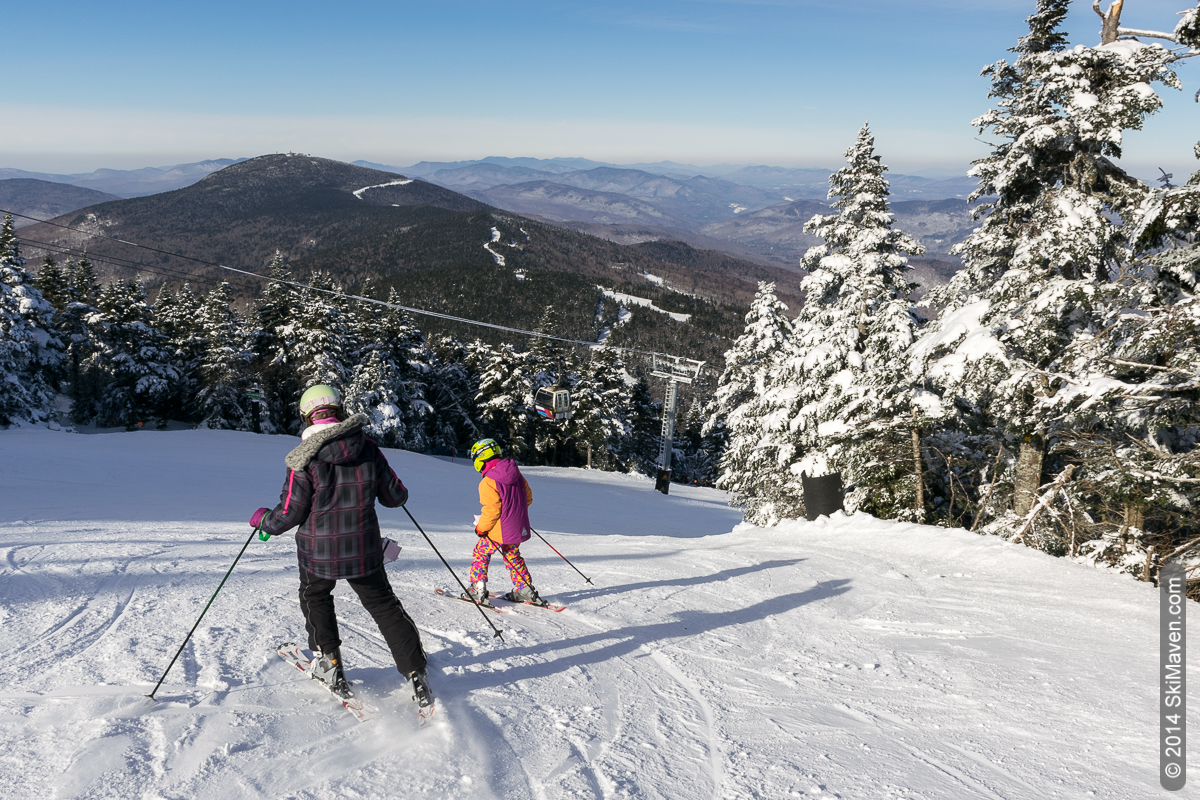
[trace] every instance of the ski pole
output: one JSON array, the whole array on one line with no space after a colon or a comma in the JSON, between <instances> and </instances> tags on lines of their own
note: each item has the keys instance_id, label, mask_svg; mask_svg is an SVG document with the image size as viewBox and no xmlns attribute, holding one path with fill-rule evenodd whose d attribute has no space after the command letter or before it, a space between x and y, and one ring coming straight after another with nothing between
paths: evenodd
<instances>
[{"instance_id":1,"label":"ski pole","mask_svg":"<svg viewBox=\"0 0 1200 800\"><path fill-rule=\"evenodd\" d=\"M438 550L430 538L424 531L419 524L408 510L406 506L401 506L414 524L453 576L463 590L464 595L469 595L469 592L457 574ZM476 603L477 608L488 624L494 631L493 638L499 638L503 641L502 632L494 624L480 606Z\"/></svg>"},{"instance_id":2,"label":"ski pole","mask_svg":"<svg viewBox=\"0 0 1200 800\"><path fill-rule=\"evenodd\" d=\"M552 550L578 573L582 576L589 585L594 585L590 578L585 575L571 562L564 556L545 539L545 537L534 529L530 528L530 530L540 538Z\"/></svg>"},{"instance_id":3,"label":"ski pole","mask_svg":"<svg viewBox=\"0 0 1200 800\"><path fill-rule=\"evenodd\" d=\"M153 690L149 693L148 697L154 700L156 693L167 675L210 607L236 565L261 526L252 529L250 536L245 543L206 605L165 670Z\"/></svg>"}]
</instances>

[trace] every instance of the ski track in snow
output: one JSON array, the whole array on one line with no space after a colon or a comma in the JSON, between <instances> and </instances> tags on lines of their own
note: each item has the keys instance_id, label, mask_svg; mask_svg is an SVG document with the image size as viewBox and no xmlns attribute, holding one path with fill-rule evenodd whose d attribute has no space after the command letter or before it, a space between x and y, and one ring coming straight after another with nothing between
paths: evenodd
<instances>
[{"instance_id":1,"label":"ski track in snow","mask_svg":"<svg viewBox=\"0 0 1200 800\"><path fill-rule=\"evenodd\" d=\"M145 698L248 535L245 516L278 493L292 439L210 431L116 433L89 437L24 429L0 432L6 457L0 465L0 620L9 649L0 666L0 798L331 798L354 797L650 800L823 798L1143 798L1156 787L1155 678L1157 595L1153 588L966 532L843 517L762 529L742 524L718 491L677 486L664 498L641 476L528 467L538 529L594 579L590 587L536 539L522 548L541 590L570 608L559 615L521 605L491 619L504 630L505 642L494 641L476 610L432 593L454 582L401 511L379 510L385 532L404 545L400 561L388 566L390 581L422 632L440 710L433 724L419 730L409 692L376 628L348 586L336 590L348 676L379 717L362 725L274 653L282 640L304 642L292 538L253 541L153 702ZM478 476L464 465L389 450L388 457L411 491L410 509L456 568L468 566ZM121 476L93 482L57 482L68 466L75 475ZM491 584L503 592L508 576L494 559Z\"/></svg>"}]
</instances>

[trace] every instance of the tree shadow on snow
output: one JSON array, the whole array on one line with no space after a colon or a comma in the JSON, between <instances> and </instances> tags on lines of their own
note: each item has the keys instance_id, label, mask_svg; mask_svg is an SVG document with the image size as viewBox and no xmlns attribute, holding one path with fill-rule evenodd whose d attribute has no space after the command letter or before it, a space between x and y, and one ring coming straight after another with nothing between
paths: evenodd
<instances>
[{"instance_id":1,"label":"tree shadow on snow","mask_svg":"<svg viewBox=\"0 0 1200 800\"><path fill-rule=\"evenodd\" d=\"M726 627L745 624L788 612L809 604L850 592L850 578L822 582L805 591L772 597L745 608L716 612L686 610L676 614L672 621L622 628L522 647L498 648L475 656L453 660L453 667L488 663L503 659L525 656L551 656L547 661L522 666L518 669L481 673L470 672L438 676L438 682L447 693L458 694L473 690L509 685L516 679L542 678L554 675L573 667L599 663L629 655L640 648L664 643L676 639L689 638ZM607 642L596 650L586 648Z\"/></svg>"},{"instance_id":2,"label":"tree shadow on snow","mask_svg":"<svg viewBox=\"0 0 1200 800\"><path fill-rule=\"evenodd\" d=\"M704 576L672 578L613 586L602 586L570 592L559 592L552 594L547 593L548 598L573 602L595 596L672 586L692 587L710 583L714 583L769 569L792 566L807 560L803 558L769 561L752 565L730 569Z\"/></svg>"}]
</instances>

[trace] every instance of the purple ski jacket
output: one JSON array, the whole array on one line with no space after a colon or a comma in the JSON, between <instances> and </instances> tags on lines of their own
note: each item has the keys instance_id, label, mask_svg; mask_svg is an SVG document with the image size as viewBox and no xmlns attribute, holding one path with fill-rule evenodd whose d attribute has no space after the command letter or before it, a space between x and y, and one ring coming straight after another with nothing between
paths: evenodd
<instances>
[{"instance_id":1,"label":"purple ski jacket","mask_svg":"<svg viewBox=\"0 0 1200 800\"><path fill-rule=\"evenodd\" d=\"M483 477L479 485L479 495L482 508L481 517L476 529L477 535L487 536L496 543L509 545L522 543L531 537L528 507L532 502L532 492L513 459L498 459L486 463L482 471Z\"/></svg>"},{"instance_id":2,"label":"purple ski jacket","mask_svg":"<svg viewBox=\"0 0 1200 800\"><path fill-rule=\"evenodd\" d=\"M302 569L319 578L334 579L357 578L372 574L384 565L381 538L375 507L376 498L386 507L398 507L407 501L407 491L374 441L365 436L362 429L368 418L359 413L340 423L328 425L313 433L285 458L288 474L281 493L281 502L261 520L262 529L273 535L299 525L296 535L298 562Z\"/></svg>"}]
</instances>

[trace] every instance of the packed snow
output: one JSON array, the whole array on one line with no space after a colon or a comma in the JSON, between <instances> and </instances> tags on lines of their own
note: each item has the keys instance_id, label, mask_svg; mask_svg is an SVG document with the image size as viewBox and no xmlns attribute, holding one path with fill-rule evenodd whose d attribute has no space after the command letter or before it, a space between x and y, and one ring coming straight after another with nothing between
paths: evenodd
<instances>
[{"instance_id":1,"label":"packed snow","mask_svg":"<svg viewBox=\"0 0 1200 800\"><path fill-rule=\"evenodd\" d=\"M363 194L370 189L385 188L385 187L406 185L412 183L413 179L400 179L394 181L363 187L353 192L354 196L361 200L364 199Z\"/></svg>"},{"instance_id":2,"label":"packed snow","mask_svg":"<svg viewBox=\"0 0 1200 800\"><path fill-rule=\"evenodd\" d=\"M499 266L504 267L506 263L505 257L501 254L492 249L492 245L498 243L501 239L501 233L498 228L492 227L491 231L492 237L489 242L484 243L483 247L491 254L495 262Z\"/></svg>"},{"instance_id":3,"label":"packed snow","mask_svg":"<svg viewBox=\"0 0 1200 800\"><path fill-rule=\"evenodd\" d=\"M658 313L665 314L677 322L688 322L691 318L690 314L670 312L656 306L652 300L612 290L602 286L598 285L604 295L622 305L633 305L647 308Z\"/></svg>"},{"instance_id":4,"label":"packed snow","mask_svg":"<svg viewBox=\"0 0 1200 800\"><path fill-rule=\"evenodd\" d=\"M153 702L146 696L249 534L249 513L278 496L293 438L202 430L82 435L29 427L0 432L1 617L7 650L0 666L0 797L97 798L679 798L1144 798L1157 791L1157 593L1152 586L964 531L841 516L762 529L742 523L719 490L675 486L663 497L645 477L573 469L527 468L537 529L595 582L590 586L536 537L522 548L541 592L569 608L560 615L522 605L492 616L506 640L494 640L476 608L433 594L456 584L401 509L379 509L384 531L404 547L388 576L423 635L439 705L437 719L424 729L376 629L345 585L337 589L348 675L381 717L361 724L273 652L279 641L304 640L292 539L254 540ZM461 575L469 564L478 475L464 462L388 450L389 459L412 493L408 508ZM490 584L503 592L509 582L497 558Z\"/></svg>"}]
</instances>

